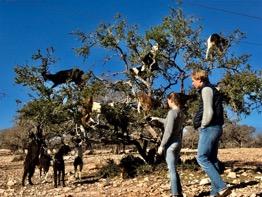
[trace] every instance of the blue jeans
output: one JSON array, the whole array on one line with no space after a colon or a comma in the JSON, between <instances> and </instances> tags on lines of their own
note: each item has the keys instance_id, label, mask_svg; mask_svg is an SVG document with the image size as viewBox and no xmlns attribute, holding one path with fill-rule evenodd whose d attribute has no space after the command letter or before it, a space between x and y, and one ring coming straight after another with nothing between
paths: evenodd
<instances>
[{"instance_id":1,"label":"blue jeans","mask_svg":"<svg viewBox=\"0 0 262 197\"><path fill-rule=\"evenodd\" d=\"M222 126L216 125L218 126L210 126L205 128L201 128L199 136L197 160L202 169L206 172L209 177L211 181L211 190L210 194L215 195L220 191L226 187L225 183L222 179L218 171L219 170L218 161L219 163L217 156L218 152L219 140L222 134Z\"/></svg>"},{"instance_id":2,"label":"blue jeans","mask_svg":"<svg viewBox=\"0 0 262 197\"><path fill-rule=\"evenodd\" d=\"M176 165L179 158L179 156L181 148L181 143L174 142L176 143L173 143L169 146L168 147L166 151L166 160L170 176L171 187L171 191L172 195L181 195L182 193L182 189L179 174L178 176Z\"/></svg>"}]
</instances>

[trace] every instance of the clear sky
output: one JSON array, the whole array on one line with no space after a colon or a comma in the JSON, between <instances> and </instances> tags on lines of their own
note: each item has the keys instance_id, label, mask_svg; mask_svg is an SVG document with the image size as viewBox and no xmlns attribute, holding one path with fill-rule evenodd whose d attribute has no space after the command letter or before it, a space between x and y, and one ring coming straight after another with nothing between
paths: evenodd
<instances>
[{"instance_id":1,"label":"clear sky","mask_svg":"<svg viewBox=\"0 0 262 197\"><path fill-rule=\"evenodd\" d=\"M44 50L52 45L55 49L55 56L59 58L56 68L58 70L66 69L75 66L82 68L83 70L94 69L91 65L102 63L101 59L91 52L90 57L85 63L82 59L74 54L73 49L81 44L70 33L76 30L88 32L94 31L99 24L105 22L112 22L116 13L120 13L127 19L129 24L137 24L140 29L144 30L160 23L163 17L168 15L170 8L176 8L176 1L170 0L0 0L0 99L0 129L9 128L13 126L13 121L17 111L16 99L20 99L25 104L28 100L28 89L14 83L14 79L15 75L14 70L14 65L34 64L31 59L32 54L38 49ZM262 0L205 0L193 1L185 0L182 7L188 16L195 16L200 18L199 24L203 25L204 29L201 35L203 39L208 37L211 33L220 32L227 35L237 28L246 33L247 38L241 42L234 48L236 54L247 53L251 54L250 64L256 66L257 69L261 69L262 63ZM242 119L241 123L253 126L262 132L262 115L254 112L248 117Z\"/></svg>"}]
</instances>

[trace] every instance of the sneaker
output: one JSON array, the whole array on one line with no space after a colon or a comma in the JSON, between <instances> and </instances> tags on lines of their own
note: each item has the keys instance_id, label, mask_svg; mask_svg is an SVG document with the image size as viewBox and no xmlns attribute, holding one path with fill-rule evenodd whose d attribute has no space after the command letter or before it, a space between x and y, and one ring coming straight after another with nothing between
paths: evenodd
<instances>
[{"instance_id":1,"label":"sneaker","mask_svg":"<svg viewBox=\"0 0 262 197\"><path fill-rule=\"evenodd\" d=\"M217 196L221 197L225 197L231 194L231 189L227 187L228 188L225 188L218 193L219 195Z\"/></svg>"}]
</instances>

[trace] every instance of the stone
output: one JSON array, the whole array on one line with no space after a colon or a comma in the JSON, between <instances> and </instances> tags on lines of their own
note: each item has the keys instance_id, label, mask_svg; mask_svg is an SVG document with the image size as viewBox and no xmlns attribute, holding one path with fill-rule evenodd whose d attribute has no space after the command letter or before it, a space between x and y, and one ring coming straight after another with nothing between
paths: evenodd
<instances>
[{"instance_id":1,"label":"stone","mask_svg":"<svg viewBox=\"0 0 262 197\"><path fill-rule=\"evenodd\" d=\"M14 180L10 180L7 182L7 186L10 187L15 185L16 183L16 181Z\"/></svg>"},{"instance_id":2,"label":"stone","mask_svg":"<svg viewBox=\"0 0 262 197\"><path fill-rule=\"evenodd\" d=\"M256 176L253 178L258 179L260 179L262 182L262 176Z\"/></svg>"},{"instance_id":3,"label":"stone","mask_svg":"<svg viewBox=\"0 0 262 197\"><path fill-rule=\"evenodd\" d=\"M201 180L199 184L202 185L206 185L210 183L210 179L209 178L205 178Z\"/></svg>"},{"instance_id":4,"label":"stone","mask_svg":"<svg viewBox=\"0 0 262 197\"><path fill-rule=\"evenodd\" d=\"M233 179L237 178L237 174L234 172L230 172L227 176L228 178L232 178Z\"/></svg>"}]
</instances>

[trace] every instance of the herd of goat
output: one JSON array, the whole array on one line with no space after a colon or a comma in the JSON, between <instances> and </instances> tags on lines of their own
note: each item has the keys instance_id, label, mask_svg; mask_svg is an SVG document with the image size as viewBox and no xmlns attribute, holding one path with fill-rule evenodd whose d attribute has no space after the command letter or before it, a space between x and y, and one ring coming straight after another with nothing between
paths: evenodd
<instances>
[{"instance_id":1,"label":"herd of goat","mask_svg":"<svg viewBox=\"0 0 262 197\"><path fill-rule=\"evenodd\" d=\"M39 166L40 176L42 176L42 169L46 179L50 166L53 166L54 188L61 184L65 187L65 165L63 157L71 151L71 148L63 142L61 144L57 151L51 156L48 150L46 142L42 134L42 130L39 126L36 133L32 132L29 136L30 141L28 145L28 151L24 161L24 170L22 178L22 185L24 186L27 177L29 185L33 185L32 181L32 177L37 166ZM81 69L72 69L60 71L54 74L47 73L45 68L42 73L44 81L48 80L53 82L52 88L68 81L72 81L77 85L82 85L84 81L83 77L84 73ZM160 69L155 58L158 50L158 45L154 45L151 50L142 60L142 66L131 68L130 71L131 75L140 77L144 79L148 71L152 72L156 70ZM220 56L228 46L228 41L224 38L217 34L212 34L207 41L206 59L213 58L215 47ZM83 155L82 140L78 138L74 140L74 147L77 153L73 163L75 173L75 177L81 179L81 173L83 166ZM91 110L103 110L100 104L93 101L91 96L83 105L81 110L82 116L81 121L84 126L90 119ZM136 95L138 102L137 109L140 114L141 109L146 112L151 110L152 106L156 105L155 101L147 94L139 91ZM122 120L118 121L114 121L116 129L119 127L125 132L127 125L125 125L127 121ZM106 117L109 121L114 117L110 115ZM95 105L97 109L93 109Z\"/></svg>"},{"instance_id":2,"label":"herd of goat","mask_svg":"<svg viewBox=\"0 0 262 197\"><path fill-rule=\"evenodd\" d=\"M24 162L24 170L22 178L22 185L25 186L26 177L28 179L28 183L33 186L32 177L37 166L39 167L40 177L42 176L42 169L45 176L43 181L46 181L48 174L50 166L53 166L54 187L57 187L59 185L65 186L65 167L64 156L68 154L72 150L72 146L67 145L62 138L59 143L59 146L52 155L51 152L48 148L46 140L42 134L42 129L38 125L36 133L30 131L29 137L29 141L27 149L27 153ZM76 179L81 179L81 174L83 166L83 155L82 140L78 135L76 138L73 138L73 147L75 150L75 156L73 164L74 166L74 173Z\"/></svg>"}]
</instances>

